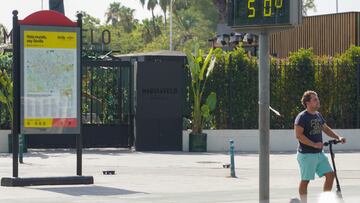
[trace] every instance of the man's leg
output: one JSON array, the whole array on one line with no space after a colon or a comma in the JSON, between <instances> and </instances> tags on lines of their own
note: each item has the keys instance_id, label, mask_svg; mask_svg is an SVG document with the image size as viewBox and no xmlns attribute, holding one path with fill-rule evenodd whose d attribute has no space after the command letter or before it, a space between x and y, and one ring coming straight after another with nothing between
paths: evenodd
<instances>
[{"instance_id":1,"label":"man's leg","mask_svg":"<svg viewBox=\"0 0 360 203\"><path fill-rule=\"evenodd\" d=\"M316 171L316 168L318 160L318 155L316 154L310 154L312 153L306 154L298 153L298 157L297 157L300 168L301 177L301 181L299 185L299 193L302 203L307 203L307 190L310 180L314 180Z\"/></svg>"},{"instance_id":2,"label":"man's leg","mask_svg":"<svg viewBox=\"0 0 360 203\"><path fill-rule=\"evenodd\" d=\"M308 180L302 180L299 185L299 192L300 198L302 202L303 203L307 203L307 191L308 185L310 181Z\"/></svg>"},{"instance_id":3,"label":"man's leg","mask_svg":"<svg viewBox=\"0 0 360 203\"><path fill-rule=\"evenodd\" d=\"M324 153L320 153L319 156L319 162L317 168L317 172L316 172L319 176L320 177L325 176L325 182L323 187L323 191L331 191L332 189L334 179L335 175L331 167L327 157Z\"/></svg>"},{"instance_id":4,"label":"man's leg","mask_svg":"<svg viewBox=\"0 0 360 203\"><path fill-rule=\"evenodd\" d=\"M329 172L324 174L325 178L325 181L323 189L324 192L329 191L333 190L332 189L334 178L335 177L334 172Z\"/></svg>"}]
</instances>

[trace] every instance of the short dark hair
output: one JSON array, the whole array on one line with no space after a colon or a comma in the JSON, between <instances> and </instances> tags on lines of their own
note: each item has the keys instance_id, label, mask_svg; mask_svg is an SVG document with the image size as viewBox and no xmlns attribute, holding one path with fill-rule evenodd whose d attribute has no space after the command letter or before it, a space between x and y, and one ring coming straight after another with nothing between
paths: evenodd
<instances>
[{"instance_id":1,"label":"short dark hair","mask_svg":"<svg viewBox=\"0 0 360 203\"><path fill-rule=\"evenodd\" d=\"M311 95L317 95L317 94L316 92L311 90L306 90L308 91L305 91L301 99L301 102L304 107L307 108L306 103L307 101L308 103L311 99Z\"/></svg>"}]
</instances>

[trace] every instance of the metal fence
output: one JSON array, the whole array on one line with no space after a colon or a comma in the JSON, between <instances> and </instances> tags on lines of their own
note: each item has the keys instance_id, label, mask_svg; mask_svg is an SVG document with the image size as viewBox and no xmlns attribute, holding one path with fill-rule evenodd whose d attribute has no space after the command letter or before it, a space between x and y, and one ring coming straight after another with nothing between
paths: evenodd
<instances>
[{"instance_id":1,"label":"metal fence","mask_svg":"<svg viewBox=\"0 0 360 203\"><path fill-rule=\"evenodd\" d=\"M130 67L103 66L97 66L90 61L83 67L83 83L82 90L83 94L82 101L82 118L84 124L124 124L129 122L130 104Z\"/></svg>"}]
</instances>

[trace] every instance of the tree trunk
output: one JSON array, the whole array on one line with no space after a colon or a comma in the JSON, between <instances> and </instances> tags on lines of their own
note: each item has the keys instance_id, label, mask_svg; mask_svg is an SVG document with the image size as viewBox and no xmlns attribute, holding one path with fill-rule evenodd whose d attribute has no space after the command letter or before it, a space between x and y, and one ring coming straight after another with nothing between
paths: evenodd
<instances>
[{"instance_id":1,"label":"tree trunk","mask_svg":"<svg viewBox=\"0 0 360 203\"><path fill-rule=\"evenodd\" d=\"M167 23L166 12L164 12L164 29L166 33L166 27Z\"/></svg>"},{"instance_id":2,"label":"tree trunk","mask_svg":"<svg viewBox=\"0 0 360 203\"><path fill-rule=\"evenodd\" d=\"M156 26L154 13L154 9L152 9L151 12L152 12L153 26L154 34L156 38L157 36L157 31Z\"/></svg>"}]
</instances>

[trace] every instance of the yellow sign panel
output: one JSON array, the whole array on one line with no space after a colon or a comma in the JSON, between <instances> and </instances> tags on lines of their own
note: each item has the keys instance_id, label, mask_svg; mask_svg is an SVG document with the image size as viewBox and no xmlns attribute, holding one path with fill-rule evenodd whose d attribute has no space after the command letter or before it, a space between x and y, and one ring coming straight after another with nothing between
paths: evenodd
<instances>
[{"instance_id":1,"label":"yellow sign panel","mask_svg":"<svg viewBox=\"0 0 360 203\"><path fill-rule=\"evenodd\" d=\"M24 47L27 48L60 48L71 49L75 49L77 44L76 39L76 32L58 32L38 31L24 31Z\"/></svg>"},{"instance_id":2,"label":"yellow sign panel","mask_svg":"<svg viewBox=\"0 0 360 203\"><path fill-rule=\"evenodd\" d=\"M53 119L51 118L37 118L33 119L24 119L24 127L27 128L51 128L53 125Z\"/></svg>"}]
</instances>

